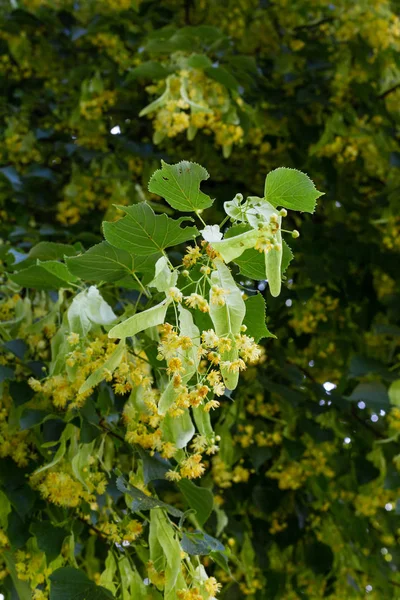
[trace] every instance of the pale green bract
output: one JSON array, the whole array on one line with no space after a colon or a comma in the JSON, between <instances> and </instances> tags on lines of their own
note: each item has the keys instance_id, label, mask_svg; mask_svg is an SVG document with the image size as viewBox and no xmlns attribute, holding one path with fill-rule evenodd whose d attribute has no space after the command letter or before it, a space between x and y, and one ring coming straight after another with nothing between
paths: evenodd
<instances>
[{"instance_id":1,"label":"pale green bract","mask_svg":"<svg viewBox=\"0 0 400 600\"><path fill-rule=\"evenodd\" d=\"M149 182L148 188L150 192L160 195L175 209L183 212L188 211L195 212L210 207L213 201L209 196L203 193L200 189L200 185L201 181L208 179L209 175L206 169L196 163L186 161L182 161L175 165L170 165L161 160L162 167L153 174Z\"/></svg>"},{"instance_id":2,"label":"pale green bract","mask_svg":"<svg viewBox=\"0 0 400 600\"><path fill-rule=\"evenodd\" d=\"M251 229L251 230L237 236L226 238L220 241L212 242L212 246L222 257L226 263L233 261L241 256L245 250L255 247L259 234L257 230Z\"/></svg>"},{"instance_id":3,"label":"pale green bract","mask_svg":"<svg viewBox=\"0 0 400 600\"><path fill-rule=\"evenodd\" d=\"M277 247L275 246L268 252L265 254L266 276L268 282L271 295L275 297L279 296L281 289L281 274L283 250L281 230L281 225L282 217L278 216L279 228L275 236Z\"/></svg>"},{"instance_id":4,"label":"pale green bract","mask_svg":"<svg viewBox=\"0 0 400 600\"><path fill-rule=\"evenodd\" d=\"M125 348L125 343L123 339L116 347L114 351L109 358L105 361L103 365L94 371L86 380L82 385L79 390L79 394L84 393L99 384L104 378L104 371L106 370L112 373L119 365L122 359Z\"/></svg>"},{"instance_id":5,"label":"pale green bract","mask_svg":"<svg viewBox=\"0 0 400 600\"><path fill-rule=\"evenodd\" d=\"M221 354L221 360L233 362L238 359L238 351L236 347L235 336L240 333L246 311L244 301L241 293L231 274L229 269L221 260L216 260L215 263L217 270L212 272L211 277L211 283L221 288L226 292L225 297L225 303L222 307L212 303L212 293L210 293L210 314L217 336L230 338L232 342L232 349ZM238 383L239 373L231 372L226 368L222 367L221 371L226 387L231 390L235 389Z\"/></svg>"},{"instance_id":6,"label":"pale green bract","mask_svg":"<svg viewBox=\"0 0 400 600\"><path fill-rule=\"evenodd\" d=\"M168 259L163 255L157 262L155 266L155 275L152 281L147 285L150 287L154 287L160 292L166 292L170 288L175 286L178 278L178 274L176 270L172 272L169 266Z\"/></svg>"},{"instance_id":7,"label":"pale green bract","mask_svg":"<svg viewBox=\"0 0 400 600\"><path fill-rule=\"evenodd\" d=\"M152 327L162 324L164 322L167 309L168 306L172 300L167 298L160 303L148 309L148 310L137 313L114 327L109 331L108 336L111 338L117 338L122 339L133 336L140 332Z\"/></svg>"},{"instance_id":8,"label":"pale green bract","mask_svg":"<svg viewBox=\"0 0 400 600\"><path fill-rule=\"evenodd\" d=\"M78 294L74 299L68 310L67 315L70 331L77 333L84 336L89 332L93 325L107 325L114 321L117 317L114 313L109 305L104 300L95 286L90 286L88 289Z\"/></svg>"}]
</instances>

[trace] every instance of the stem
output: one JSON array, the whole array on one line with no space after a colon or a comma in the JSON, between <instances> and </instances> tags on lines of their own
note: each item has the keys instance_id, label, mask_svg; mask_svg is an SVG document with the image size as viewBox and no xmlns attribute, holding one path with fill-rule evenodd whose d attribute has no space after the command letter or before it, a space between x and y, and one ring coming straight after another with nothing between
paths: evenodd
<instances>
[{"instance_id":1,"label":"stem","mask_svg":"<svg viewBox=\"0 0 400 600\"><path fill-rule=\"evenodd\" d=\"M206 226L206 223L201 216L199 212L200 211L196 211L195 213L204 226Z\"/></svg>"},{"instance_id":2,"label":"stem","mask_svg":"<svg viewBox=\"0 0 400 600\"><path fill-rule=\"evenodd\" d=\"M142 291L147 298L150 298L151 296L137 276L133 271L132 274L132 275L135 280L139 285Z\"/></svg>"},{"instance_id":3,"label":"stem","mask_svg":"<svg viewBox=\"0 0 400 600\"><path fill-rule=\"evenodd\" d=\"M219 226L220 230L223 226L229 219L230 218L229 215L226 215L225 217Z\"/></svg>"}]
</instances>

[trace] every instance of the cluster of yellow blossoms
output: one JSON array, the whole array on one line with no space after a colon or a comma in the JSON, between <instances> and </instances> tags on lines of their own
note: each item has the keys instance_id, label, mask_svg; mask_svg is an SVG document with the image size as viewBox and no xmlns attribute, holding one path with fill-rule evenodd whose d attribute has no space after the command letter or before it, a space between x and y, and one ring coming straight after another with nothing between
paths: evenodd
<instances>
[{"instance_id":1,"label":"cluster of yellow blossoms","mask_svg":"<svg viewBox=\"0 0 400 600\"><path fill-rule=\"evenodd\" d=\"M20 467L24 467L28 465L29 459L34 459L38 457L31 447L31 434L29 431L17 430L12 425L13 402L9 394L4 389L0 396L0 458L10 457Z\"/></svg>"},{"instance_id":2,"label":"cluster of yellow blossoms","mask_svg":"<svg viewBox=\"0 0 400 600\"><path fill-rule=\"evenodd\" d=\"M189 140L193 139L199 129L207 135L213 134L216 144L227 149L243 141L244 133L235 109L245 103L239 98L233 100L228 90L221 84L206 76L204 72L198 69L186 68L167 78L166 83L162 82L146 87L149 93L162 95L151 110L151 104L143 113L152 115L155 133L154 140L158 143L165 137L173 138L186 130Z\"/></svg>"},{"instance_id":3,"label":"cluster of yellow blossoms","mask_svg":"<svg viewBox=\"0 0 400 600\"><path fill-rule=\"evenodd\" d=\"M378 226L382 233L382 242L385 247L389 250L396 252L400 252L400 217L392 215L384 219L383 218L384 223L379 223Z\"/></svg>"},{"instance_id":4,"label":"cluster of yellow blossoms","mask_svg":"<svg viewBox=\"0 0 400 600\"><path fill-rule=\"evenodd\" d=\"M92 98L80 101L80 113L85 119L90 120L96 120L100 119L104 111L108 110L112 106L116 103L116 92L111 90L106 90L98 94L97 94Z\"/></svg>"},{"instance_id":5,"label":"cluster of yellow blossoms","mask_svg":"<svg viewBox=\"0 0 400 600\"><path fill-rule=\"evenodd\" d=\"M117 210L111 210L112 204L127 205L129 196L131 181L121 181L113 165L105 162L101 167L96 161L92 161L89 168L84 171L74 164L70 180L63 188L63 198L57 205L57 220L64 225L74 225L85 215L94 211L108 212L106 216L108 220L113 220ZM130 156L127 167L136 181L143 171L143 162L139 159Z\"/></svg>"},{"instance_id":6,"label":"cluster of yellow blossoms","mask_svg":"<svg viewBox=\"0 0 400 600\"><path fill-rule=\"evenodd\" d=\"M208 600L212 600L221 590L222 586L214 577L210 577L205 580L203 585L200 587L193 587L187 590L177 590L177 596L178 600L204 600L205 597ZM207 596L204 596L204 591L200 588L204 588L204 590L207 594Z\"/></svg>"},{"instance_id":7,"label":"cluster of yellow blossoms","mask_svg":"<svg viewBox=\"0 0 400 600\"><path fill-rule=\"evenodd\" d=\"M18 119L15 117L9 119L4 134L4 144L1 151L1 162L16 164L22 167L31 163L40 162L42 159L41 154L37 147L37 143L35 135L29 128L28 124L22 119Z\"/></svg>"},{"instance_id":8,"label":"cluster of yellow blossoms","mask_svg":"<svg viewBox=\"0 0 400 600\"><path fill-rule=\"evenodd\" d=\"M277 464L274 468L267 472L267 476L278 481L279 488L283 490L288 489L299 489L305 482L310 477L321 474L328 478L334 477L335 473L328 463L330 456L336 451L335 446L327 442L315 445L309 440L303 440L307 443L307 447L300 461L289 461L285 464Z\"/></svg>"},{"instance_id":9,"label":"cluster of yellow blossoms","mask_svg":"<svg viewBox=\"0 0 400 600\"><path fill-rule=\"evenodd\" d=\"M119 36L109 32L97 32L95 35L91 36L90 40L93 45L102 50L120 66L120 72L123 73L128 68L132 66L133 59L124 43Z\"/></svg>"},{"instance_id":10,"label":"cluster of yellow blossoms","mask_svg":"<svg viewBox=\"0 0 400 600\"><path fill-rule=\"evenodd\" d=\"M103 366L107 359L112 355L117 345L104 334L96 336L91 340L80 340L79 334L71 333L68 337L68 342L71 348L66 357L65 372L50 376L40 381L34 378L30 378L29 383L34 391L41 394L46 398L50 399L54 406L61 409L81 407L94 390L89 389L81 393L78 391L92 373ZM149 366L144 356L134 354L126 350L123 354L120 362L113 372L105 369L103 375L105 380L112 383L115 394L123 395L131 391L135 385L152 383L149 377Z\"/></svg>"},{"instance_id":11,"label":"cluster of yellow blossoms","mask_svg":"<svg viewBox=\"0 0 400 600\"><path fill-rule=\"evenodd\" d=\"M298 335L303 333L310 334L316 331L320 323L324 323L328 321L329 317L329 313L336 311L339 304L339 299L328 295L325 287L321 286L316 286L313 296L306 302L302 304L297 301L292 308L293 316L289 323L294 329Z\"/></svg>"}]
</instances>

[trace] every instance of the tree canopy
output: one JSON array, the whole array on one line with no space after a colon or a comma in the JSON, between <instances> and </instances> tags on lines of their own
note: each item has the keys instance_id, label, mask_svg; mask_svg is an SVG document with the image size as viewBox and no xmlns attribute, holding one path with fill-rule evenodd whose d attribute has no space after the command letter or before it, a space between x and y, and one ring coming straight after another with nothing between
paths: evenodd
<instances>
[{"instance_id":1,"label":"tree canopy","mask_svg":"<svg viewBox=\"0 0 400 600\"><path fill-rule=\"evenodd\" d=\"M246 0L77 0L14 0L0 4L0 548L0 593L8 600L149 600L252 599L256 600L397 599L400 594L400 503L400 308L399 269L400 237L400 22L398 1Z\"/></svg>"}]
</instances>

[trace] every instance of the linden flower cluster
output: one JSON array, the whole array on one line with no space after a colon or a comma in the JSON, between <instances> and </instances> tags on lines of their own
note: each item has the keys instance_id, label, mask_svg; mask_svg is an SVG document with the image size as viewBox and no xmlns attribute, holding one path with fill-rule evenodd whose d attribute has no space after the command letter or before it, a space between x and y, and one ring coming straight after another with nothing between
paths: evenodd
<instances>
[{"instance_id":1,"label":"linden flower cluster","mask_svg":"<svg viewBox=\"0 0 400 600\"><path fill-rule=\"evenodd\" d=\"M50 576L54 569L46 566L46 557L44 552L26 552L22 550L17 550L15 554L15 568L20 580L29 582L31 587L34 588L45 583L47 578ZM47 595L42 597L47 598ZM35 598L39 596L32 596Z\"/></svg>"},{"instance_id":2,"label":"linden flower cluster","mask_svg":"<svg viewBox=\"0 0 400 600\"><path fill-rule=\"evenodd\" d=\"M195 586L190 589L186 590L177 590L177 598L180 600L204 600L205 597L208 600L212 600L221 590L222 586L215 577L209 577L204 581L203 585L199 586ZM209 595L205 596L203 590Z\"/></svg>"},{"instance_id":3,"label":"linden flower cluster","mask_svg":"<svg viewBox=\"0 0 400 600\"><path fill-rule=\"evenodd\" d=\"M71 178L62 191L63 198L57 205L57 220L64 225L73 225L79 222L82 217L92 211L98 210L102 212L106 211L111 205L114 202L121 205L126 204L126 193L130 182L122 182L116 177L111 179L104 174L109 170L105 167L102 168L96 161L92 161L89 168L82 172L77 166L73 166ZM136 171L139 172L139 164L132 157L128 160L130 165L135 165Z\"/></svg>"},{"instance_id":4,"label":"linden flower cluster","mask_svg":"<svg viewBox=\"0 0 400 600\"><path fill-rule=\"evenodd\" d=\"M329 313L334 313L339 305L339 299L331 296L327 295L325 286L316 286L313 297L303 304L296 303L292 311L295 316L288 322L295 330L297 335L304 333L313 333L317 330L320 323L328 322L329 317Z\"/></svg>"},{"instance_id":5,"label":"linden flower cluster","mask_svg":"<svg viewBox=\"0 0 400 600\"><path fill-rule=\"evenodd\" d=\"M90 120L95 120L100 119L104 111L108 110L112 106L116 103L116 91L106 90L105 91L90 99L80 101L80 113L85 119Z\"/></svg>"},{"instance_id":6,"label":"linden flower cluster","mask_svg":"<svg viewBox=\"0 0 400 600\"><path fill-rule=\"evenodd\" d=\"M105 335L99 335L91 341L87 340L81 341L78 334L72 332L67 338L72 350L67 356L65 363L65 371L40 381L32 377L27 381L34 391L49 399L58 409L74 408L81 407L93 391L92 388L80 394L80 389L90 374L102 367L115 350L116 344ZM131 391L133 387L141 384L146 385L151 383L149 366L142 356L136 356L126 350L117 368L112 372L106 369L104 371L104 380L112 383L115 394L123 395Z\"/></svg>"},{"instance_id":7,"label":"linden flower cluster","mask_svg":"<svg viewBox=\"0 0 400 600\"><path fill-rule=\"evenodd\" d=\"M295 490L300 488L305 482L310 477L321 474L328 478L334 477L335 473L328 463L329 458L335 452L335 448L330 442L322 443L317 446L310 440L306 440L307 448L300 461L289 461L284 464L280 464L274 469L267 472L267 476L272 479L276 479L280 489L285 490L290 489Z\"/></svg>"},{"instance_id":8,"label":"linden flower cluster","mask_svg":"<svg viewBox=\"0 0 400 600\"><path fill-rule=\"evenodd\" d=\"M117 523L106 522L98 525L98 529L113 543L126 545L132 543L138 539L143 532L143 525L137 520L133 519L125 524L121 521Z\"/></svg>"},{"instance_id":9,"label":"linden flower cluster","mask_svg":"<svg viewBox=\"0 0 400 600\"><path fill-rule=\"evenodd\" d=\"M91 470L90 466L94 466L96 461L93 456L89 460L89 466L83 469L84 485L73 476L70 465L65 461L60 463L54 468L41 473L33 473L30 478L30 482L33 487L38 489L43 497L52 503L59 506L77 508L83 500L94 506L96 502L96 495L100 495L104 494L107 486L107 480L105 474L95 469Z\"/></svg>"},{"instance_id":10,"label":"linden flower cluster","mask_svg":"<svg viewBox=\"0 0 400 600\"><path fill-rule=\"evenodd\" d=\"M141 387L139 392L129 399L124 407L123 414L123 420L127 430L125 437L126 441L150 451L153 455L155 451L160 452L162 457L168 459L173 457L177 450L174 445L170 442L163 440L163 434L161 427L163 416L158 413L158 402L160 395L159 391L154 389Z\"/></svg>"},{"instance_id":11,"label":"linden flower cluster","mask_svg":"<svg viewBox=\"0 0 400 600\"><path fill-rule=\"evenodd\" d=\"M188 67L178 70L177 74L171 75L165 81L155 85L147 86L147 92L155 94L162 94L156 101L144 109L141 114L152 114L154 128L155 132L154 137L155 142L159 143L166 137L172 138L187 130L188 139L192 140L199 130L208 135L213 134L216 144L227 149L243 141L244 132L236 112L236 107L243 108L244 102L239 98L233 100L229 92L223 85L208 77L200 70ZM176 59L181 62L179 55Z\"/></svg>"},{"instance_id":12,"label":"linden flower cluster","mask_svg":"<svg viewBox=\"0 0 400 600\"><path fill-rule=\"evenodd\" d=\"M38 456L31 450L30 443L31 435L29 431L15 431L8 421L12 419L13 411L13 406L11 397L4 389L0 398L0 458L10 457L19 467L25 467L29 464L29 459L33 459Z\"/></svg>"},{"instance_id":13,"label":"linden flower cluster","mask_svg":"<svg viewBox=\"0 0 400 600\"><path fill-rule=\"evenodd\" d=\"M180 336L171 324L167 323L162 327L162 337L158 348L159 352L158 358L167 360L167 374L171 376L174 387L178 395L174 404L170 407L169 411L172 416L179 416L183 411L178 409L202 406L206 413L220 405L216 400L205 401L209 394L222 396L226 390L219 367L226 367L231 372L239 372L246 368L245 361L252 362L258 359L261 353L260 349L251 337L240 334L233 340L229 337L218 337L213 329L203 331L200 337L201 342L196 346L196 351L199 362L196 384L192 386L183 384L183 377L185 373L184 360L180 350L193 347L193 341L187 336ZM192 294L188 299L189 305L205 312L205 298L197 294ZM235 342L240 358L233 361L222 361L221 355L231 350ZM218 303L222 302L219 296L215 296Z\"/></svg>"}]
</instances>

